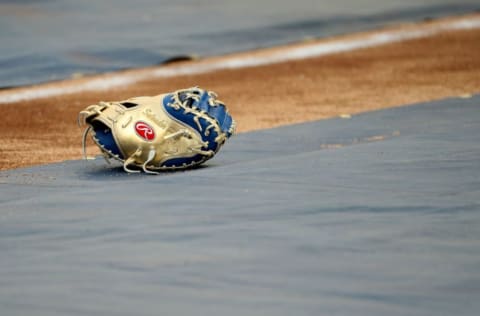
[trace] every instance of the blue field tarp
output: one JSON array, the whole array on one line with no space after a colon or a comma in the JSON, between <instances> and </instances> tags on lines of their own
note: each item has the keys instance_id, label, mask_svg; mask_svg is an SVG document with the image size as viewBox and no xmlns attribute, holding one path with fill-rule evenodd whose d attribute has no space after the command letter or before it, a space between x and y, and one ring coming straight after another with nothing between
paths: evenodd
<instances>
[{"instance_id":1,"label":"blue field tarp","mask_svg":"<svg viewBox=\"0 0 480 316\"><path fill-rule=\"evenodd\" d=\"M480 306L480 95L467 99L452 99L356 115L348 119L332 119L241 134L232 138L217 155L202 168L153 176L125 174L119 166L109 166L100 158L93 161L74 161L0 172L0 309L2 315L363 315L478 315Z\"/></svg>"},{"instance_id":2,"label":"blue field tarp","mask_svg":"<svg viewBox=\"0 0 480 316\"><path fill-rule=\"evenodd\" d=\"M214 56L302 41L313 38L322 38L364 30L376 29L395 24L470 13L480 9L480 0L342 0L338 1L320 0L299 0L293 1L271 0L214 1L184 0L104 0L88 1L66 0L59 1L45 0L0 0L0 88L23 86L105 72L149 66L194 56Z\"/></svg>"}]
</instances>

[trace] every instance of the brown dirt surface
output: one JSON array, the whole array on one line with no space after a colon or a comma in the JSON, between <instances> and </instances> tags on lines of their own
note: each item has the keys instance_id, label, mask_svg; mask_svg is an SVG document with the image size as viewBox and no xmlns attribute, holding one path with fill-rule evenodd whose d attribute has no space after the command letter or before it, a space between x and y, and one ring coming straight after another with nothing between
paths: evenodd
<instances>
[{"instance_id":1,"label":"brown dirt surface","mask_svg":"<svg viewBox=\"0 0 480 316\"><path fill-rule=\"evenodd\" d=\"M0 170L82 158L81 139L83 130L76 125L77 116L80 110L101 100L120 100L134 96L157 94L191 86L198 86L217 92L237 122L239 132L275 127L282 125L341 116L347 116L362 112L455 96L465 97L480 92L480 29L449 32L434 36L326 56L255 67L224 70L209 73L147 80L123 87L100 92L86 92L0 105L0 116L2 120L0 127ZM96 153L94 146L90 144L88 150L91 155ZM75 85L77 78L65 82Z\"/></svg>"}]
</instances>

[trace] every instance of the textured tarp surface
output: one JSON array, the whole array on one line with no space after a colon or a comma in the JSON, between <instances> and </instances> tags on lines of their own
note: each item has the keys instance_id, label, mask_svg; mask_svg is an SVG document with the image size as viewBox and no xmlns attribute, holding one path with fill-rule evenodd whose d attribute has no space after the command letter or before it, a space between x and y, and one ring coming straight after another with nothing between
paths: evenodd
<instances>
[{"instance_id":1,"label":"textured tarp surface","mask_svg":"<svg viewBox=\"0 0 480 316\"><path fill-rule=\"evenodd\" d=\"M0 173L0 309L2 315L318 315L478 315L480 302L480 96L469 99L454 99L357 115L349 119L333 119L237 135L228 142L219 154L203 168L157 176L127 175L119 167L110 167L102 160L74 161Z\"/></svg>"}]
</instances>

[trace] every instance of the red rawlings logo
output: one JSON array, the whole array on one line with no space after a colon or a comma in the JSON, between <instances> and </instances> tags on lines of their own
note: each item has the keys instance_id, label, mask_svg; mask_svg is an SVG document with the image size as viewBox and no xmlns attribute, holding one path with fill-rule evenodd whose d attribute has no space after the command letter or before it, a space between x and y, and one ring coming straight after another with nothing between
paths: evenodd
<instances>
[{"instance_id":1,"label":"red rawlings logo","mask_svg":"<svg viewBox=\"0 0 480 316\"><path fill-rule=\"evenodd\" d=\"M151 126L144 122L143 122L140 121L135 124L135 130L140 137L148 141L154 140L155 134Z\"/></svg>"}]
</instances>

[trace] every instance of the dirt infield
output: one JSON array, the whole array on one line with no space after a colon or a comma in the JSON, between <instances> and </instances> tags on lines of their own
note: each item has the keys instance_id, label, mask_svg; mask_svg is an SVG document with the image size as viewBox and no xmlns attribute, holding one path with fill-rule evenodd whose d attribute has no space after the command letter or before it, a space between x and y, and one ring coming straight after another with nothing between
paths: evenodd
<instances>
[{"instance_id":1,"label":"dirt infield","mask_svg":"<svg viewBox=\"0 0 480 316\"><path fill-rule=\"evenodd\" d=\"M454 96L467 97L471 94L480 93L480 30L451 31L434 36L326 56L262 66L217 71L211 73L154 79L102 92L86 92L0 105L0 116L3 122L0 126L0 170L80 158L82 129L76 125L77 114L81 109L100 100L117 100L140 95L152 95L180 88L196 85L216 91L228 107L238 124L238 132L242 132L294 123L321 119ZM92 155L96 149L89 145L89 151Z\"/></svg>"}]
</instances>

